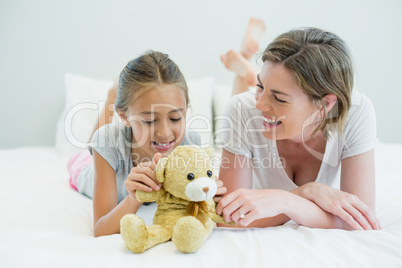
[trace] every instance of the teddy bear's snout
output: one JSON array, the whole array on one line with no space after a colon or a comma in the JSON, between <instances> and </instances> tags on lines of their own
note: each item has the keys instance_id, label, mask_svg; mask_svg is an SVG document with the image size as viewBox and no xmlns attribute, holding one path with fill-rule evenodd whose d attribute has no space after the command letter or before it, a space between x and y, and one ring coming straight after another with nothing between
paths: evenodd
<instances>
[{"instance_id":1,"label":"teddy bear's snout","mask_svg":"<svg viewBox=\"0 0 402 268\"><path fill-rule=\"evenodd\" d=\"M213 179L206 177L202 177L194 180L188 183L186 187L185 192L186 196L192 201L198 202L199 201L204 201L210 199L212 199L215 195L217 190L217 186L215 181Z\"/></svg>"}]
</instances>

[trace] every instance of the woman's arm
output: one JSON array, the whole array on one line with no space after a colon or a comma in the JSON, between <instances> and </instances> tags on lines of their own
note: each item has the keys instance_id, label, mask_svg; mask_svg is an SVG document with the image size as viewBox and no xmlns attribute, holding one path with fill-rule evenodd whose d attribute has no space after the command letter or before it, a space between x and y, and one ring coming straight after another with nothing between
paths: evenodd
<instances>
[{"instance_id":1,"label":"woman's arm","mask_svg":"<svg viewBox=\"0 0 402 268\"><path fill-rule=\"evenodd\" d=\"M375 211L375 162L374 149L369 152L347 158L342 160L341 177L341 183L340 188L341 190L354 195L360 199L364 204L368 206L365 209L371 209L370 213ZM364 210L360 212L365 212Z\"/></svg>"},{"instance_id":2,"label":"woman's arm","mask_svg":"<svg viewBox=\"0 0 402 268\"><path fill-rule=\"evenodd\" d=\"M223 148L222 155L221 164L219 174L219 178L223 183L227 190L226 194L225 196L239 189L243 189L243 190L252 188L252 166L251 159L244 156L234 154L227 151ZM251 224L246 227L260 227L275 226L280 225L288 221L289 219L286 215L282 214L277 216L256 220ZM230 211L230 207L226 207L228 199L223 198L218 204L217 209L217 213L225 215L237 214L236 210ZM238 228L240 226L231 226L220 224L217 226L234 227ZM233 219L227 218L227 222L233 221ZM236 215L233 215L234 218Z\"/></svg>"},{"instance_id":3,"label":"woman's arm","mask_svg":"<svg viewBox=\"0 0 402 268\"><path fill-rule=\"evenodd\" d=\"M94 188L93 201L94 223L94 237L113 234L120 233L120 219L126 214L131 213L135 213L142 204L128 195L122 202L118 203L117 189L116 182L116 176L115 172L108 162L93 149L95 174L94 175Z\"/></svg>"},{"instance_id":4,"label":"woman's arm","mask_svg":"<svg viewBox=\"0 0 402 268\"><path fill-rule=\"evenodd\" d=\"M313 202L300 196L296 189L295 193L282 190L274 189L252 190L252 169L251 160L243 156L235 155L223 149L219 178L222 180L228 191L226 196L220 201L217 207L217 213L222 214L226 222L233 221L243 226L252 227L262 227L277 226L286 222L290 219L303 226L317 228L335 228L350 229L350 226L332 214L325 211L318 206ZM240 219L240 212L246 216ZM230 227L219 223L218 226Z\"/></svg>"},{"instance_id":5,"label":"woman's arm","mask_svg":"<svg viewBox=\"0 0 402 268\"><path fill-rule=\"evenodd\" d=\"M380 225L375 216L375 180L374 157L374 150L342 160L341 177L341 190L334 189L329 186L316 182L306 184L299 188L294 190L295 193L307 199L312 201L326 211L341 218L346 225L346 223L354 229L361 230L376 230L380 229Z\"/></svg>"}]
</instances>

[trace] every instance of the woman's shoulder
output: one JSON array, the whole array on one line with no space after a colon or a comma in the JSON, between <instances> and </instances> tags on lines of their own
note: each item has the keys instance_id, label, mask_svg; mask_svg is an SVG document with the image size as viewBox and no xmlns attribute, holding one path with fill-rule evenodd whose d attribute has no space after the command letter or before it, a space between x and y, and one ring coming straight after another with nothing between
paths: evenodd
<instances>
[{"instance_id":1,"label":"woman's shoulder","mask_svg":"<svg viewBox=\"0 0 402 268\"><path fill-rule=\"evenodd\" d=\"M254 93L252 91L248 91L246 92L232 96L226 108L225 107L225 111L224 115L233 118L243 117L244 118L254 118L254 116L262 115L261 114L256 108L256 102Z\"/></svg>"},{"instance_id":2,"label":"woman's shoulder","mask_svg":"<svg viewBox=\"0 0 402 268\"><path fill-rule=\"evenodd\" d=\"M371 100L370 99L367 95L358 91L354 91L352 95L352 107L360 108L361 109L370 109L374 110L374 107Z\"/></svg>"},{"instance_id":3,"label":"woman's shoulder","mask_svg":"<svg viewBox=\"0 0 402 268\"><path fill-rule=\"evenodd\" d=\"M370 99L364 94L356 91L352 95L351 106L347 116L346 122L348 122L356 120L360 121L369 119L370 120L375 120L375 110L373 105Z\"/></svg>"},{"instance_id":4,"label":"woman's shoulder","mask_svg":"<svg viewBox=\"0 0 402 268\"><path fill-rule=\"evenodd\" d=\"M365 95L359 92L355 92L352 96L352 104L345 122L343 133L343 142L339 144L344 144L342 155L342 159L351 156L363 153L372 149L375 148L377 141L376 119L374 107L369 98Z\"/></svg>"}]
</instances>

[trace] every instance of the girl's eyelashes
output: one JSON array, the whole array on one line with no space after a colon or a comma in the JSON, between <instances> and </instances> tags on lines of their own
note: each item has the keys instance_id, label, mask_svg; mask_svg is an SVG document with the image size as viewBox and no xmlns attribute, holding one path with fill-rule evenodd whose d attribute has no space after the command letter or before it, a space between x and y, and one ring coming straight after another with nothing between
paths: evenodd
<instances>
[{"instance_id":1,"label":"girl's eyelashes","mask_svg":"<svg viewBox=\"0 0 402 268\"><path fill-rule=\"evenodd\" d=\"M263 90L264 89L262 85L258 83L258 84L255 85L261 90Z\"/></svg>"},{"instance_id":2,"label":"girl's eyelashes","mask_svg":"<svg viewBox=\"0 0 402 268\"><path fill-rule=\"evenodd\" d=\"M152 120L148 121L143 121L143 123L149 125L156 122L156 120ZM181 117L177 118L171 118L170 120L174 122L177 122L181 120L183 118Z\"/></svg>"},{"instance_id":3,"label":"girl's eyelashes","mask_svg":"<svg viewBox=\"0 0 402 268\"><path fill-rule=\"evenodd\" d=\"M171 121L176 122L180 121L182 118L180 117L178 118L171 118Z\"/></svg>"}]
</instances>

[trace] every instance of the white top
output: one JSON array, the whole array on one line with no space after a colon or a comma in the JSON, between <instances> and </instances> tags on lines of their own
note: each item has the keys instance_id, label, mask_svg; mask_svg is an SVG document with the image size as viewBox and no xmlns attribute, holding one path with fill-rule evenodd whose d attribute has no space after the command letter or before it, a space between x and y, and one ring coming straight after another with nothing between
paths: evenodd
<instances>
[{"instance_id":1,"label":"white top","mask_svg":"<svg viewBox=\"0 0 402 268\"><path fill-rule=\"evenodd\" d=\"M276 141L267 139L261 133L264 128L262 113L255 108L256 102L253 92L246 92L239 95L233 96L229 104L226 108L222 126L217 132L216 144L220 147L234 154L245 156L252 159L251 164L253 172L253 189L282 189L290 191L298 187L288 176L281 163L276 145ZM327 142L324 155L307 148L311 153L316 155L319 159L323 159L316 181L339 189L340 185L340 180L341 160L349 157L367 152L375 148L377 142L376 135L376 121L374 107L368 98L363 94L356 92L352 96L352 105L348 113L343 130L343 137L336 133L332 133L331 138ZM246 163L237 161L238 166Z\"/></svg>"}]
</instances>

